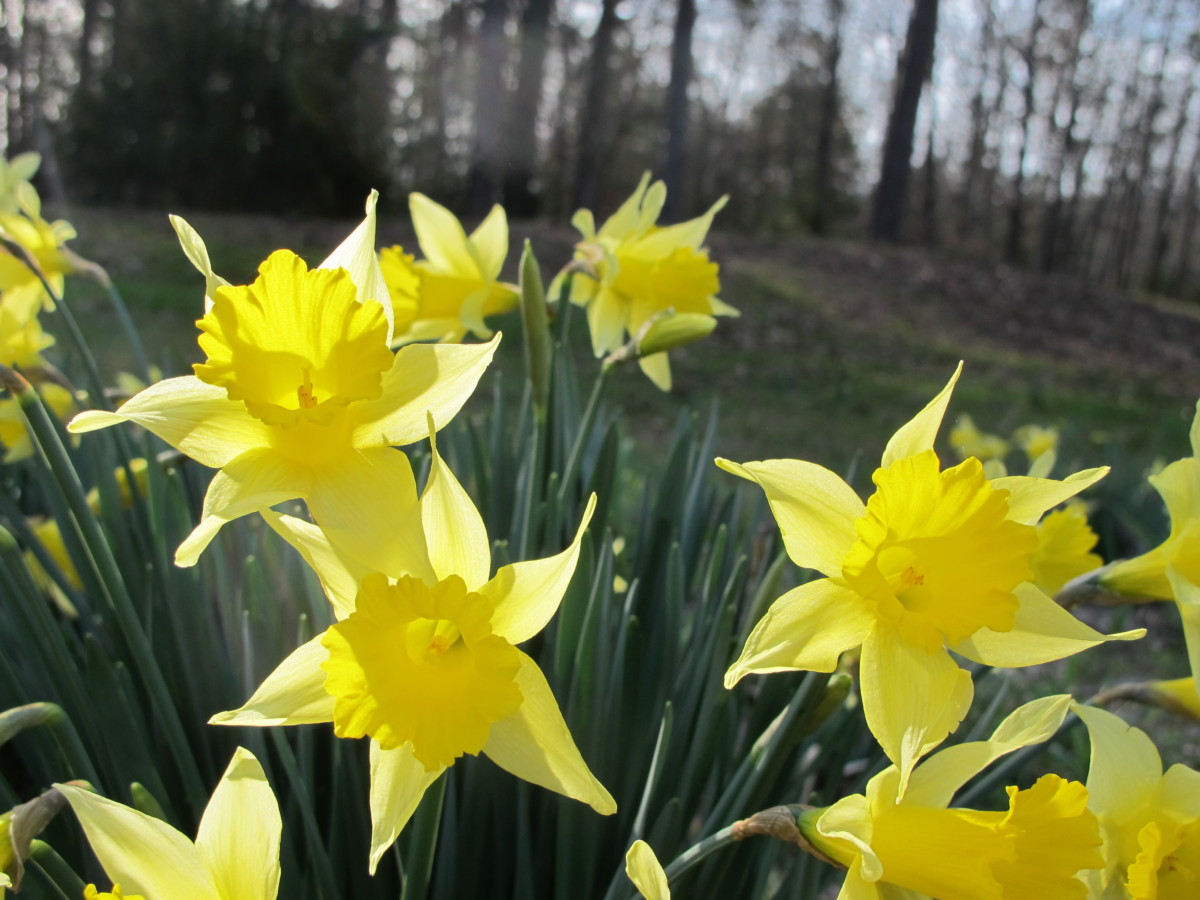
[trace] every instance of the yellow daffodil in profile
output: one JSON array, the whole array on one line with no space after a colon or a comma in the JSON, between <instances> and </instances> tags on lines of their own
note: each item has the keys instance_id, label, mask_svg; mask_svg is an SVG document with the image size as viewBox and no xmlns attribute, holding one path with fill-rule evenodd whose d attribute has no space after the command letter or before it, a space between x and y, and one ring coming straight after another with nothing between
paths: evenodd
<instances>
[{"instance_id":1,"label":"yellow daffodil in profile","mask_svg":"<svg viewBox=\"0 0 1200 900\"><path fill-rule=\"evenodd\" d=\"M319 268L311 270L289 250L276 251L261 266L257 280L249 286L217 285L210 309L200 321L200 345L208 357L191 375L164 380L141 391L114 412L90 411L77 415L68 428L82 433L126 421L138 423L201 464L219 469L208 488L199 524L177 550L176 564L191 566L225 522L292 498L302 498L330 538L350 548L366 566L377 566L398 542L412 551L407 570L423 576L429 570L418 520L415 482L407 456L396 447L425 437L427 411L441 427L458 412L488 364L499 338L486 345L411 346L394 353L389 347L390 306L373 253L374 211L371 203L367 221Z\"/></svg>"},{"instance_id":2,"label":"yellow daffodil in profile","mask_svg":"<svg viewBox=\"0 0 1200 900\"><path fill-rule=\"evenodd\" d=\"M504 209L495 205L487 217L469 237L453 213L419 193L410 194L410 210L424 260L415 261L398 246L380 251L380 265L396 310L396 343L425 340L460 341L468 332L485 339L493 335L484 318L513 310L519 298L517 286L498 281L508 250L508 226Z\"/></svg>"},{"instance_id":3,"label":"yellow daffodil in profile","mask_svg":"<svg viewBox=\"0 0 1200 900\"><path fill-rule=\"evenodd\" d=\"M955 794L965 783L1001 756L1049 738L1062 722L1071 699L1065 695L1032 701L1011 714L988 740L959 744L932 755L913 771L905 791L895 765L871 778L864 793L847 796L827 808L805 811L797 823L802 834L819 853L848 870L838 900L915 900L923 896L941 900L1084 900L1089 894L1078 873L1104 866L1097 820L1087 808L1088 791L1082 784L1046 774L1028 789L1007 788L1009 808L999 812L947 807Z\"/></svg>"},{"instance_id":4,"label":"yellow daffodil in profile","mask_svg":"<svg viewBox=\"0 0 1200 900\"><path fill-rule=\"evenodd\" d=\"M1103 566L1103 559L1092 551L1100 538L1089 525L1085 507L1080 503L1070 503L1062 509L1052 511L1039 522L1036 529L1037 543L1030 560L1034 584L1047 595L1053 596L1072 579Z\"/></svg>"},{"instance_id":5,"label":"yellow daffodil in profile","mask_svg":"<svg viewBox=\"0 0 1200 900\"><path fill-rule=\"evenodd\" d=\"M1164 773L1160 755L1148 735L1105 710L1079 705L1074 709L1088 728L1091 742L1091 757L1088 780L1089 805L1099 819L1105 843L1106 869L1093 879L1093 896L1123 900L1190 900L1200 895L1200 772L1176 763Z\"/></svg>"},{"instance_id":6,"label":"yellow daffodil in profile","mask_svg":"<svg viewBox=\"0 0 1200 900\"><path fill-rule=\"evenodd\" d=\"M705 317L738 315L737 311L716 297L720 289L717 264L711 261L703 244L716 213L724 206L727 198L721 198L703 216L675 225L660 228L656 223L667 195L663 181L651 182L646 172L632 196L597 231L591 211L585 209L577 212L571 221L584 238L577 244L570 298L575 303L586 307L594 352L597 358L613 352L626 343L626 333L637 339L659 317L680 314ZM671 375L666 351L643 354L639 360L642 370L662 390L670 390ZM558 293L552 285L551 295ZM688 329L697 332L695 324Z\"/></svg>"},{"instance_id":7,"label":"yellow daffodil in profile","mask_svg":"<svg viewBox=\"0 0 1200 900\"><path fill-rule=\"evenodd\" d=\"M76 235L75 228L65 221L47 222L41 215L41 202L35 189L26 181L15 186L16 209L0 209L0 236L19 245L31 256L57 296L62 295L66 275L76 269L76 258L64 245ZM53 308L54 302L36 272L6 248L0 248L0 291L4 296L6 304L14 304L20 310Z\"/></svg>"},{"instance_id":8,"label":"yellow daffodil in profile","mask_svg":"<svg viewBox=\"0 0 1200 900\"><path fill-rule=\"evenodd\" d=\"M1148 479L1164 500L1170 520L1170 533L1161 544L1139 557L1114 563L1100 575L1099 582L1106 590L1126 596L1131 602L1175 599L1180 611L1193 675L1200 673L1200 402L1190 432L1192 455L1171 463Z\"/></svg>"},{"instance_id":9,"label":"yellow daffodil in profile","mask_svg":"<svg viewBox=\"0 0 1200 900\"><path fill-rule=\"evenodd\" d=\"M876 491L865 505L850 486L827 468L799 460L772 460L739 465L719 458L716 464L763 487L790 558L801 567L815 569L827 577L801 585L777 599L751 633L741 654L725 675L728 688L748 674L800 670L833 672L843 652L861 646L860 689L868 727L905 778L916 760L955 729L972 702L971 674L959 667L950 651L986 666L1028 666L1068 656L1109 639L1071 616L1034 584L1031 557L1038 544L1035 525L1043 513L1104 476L1105 468L1080 472L1063 481L1012 475L989 481L976 457L943 471L932 446L962 365L946 386L917 416L893 435L873 476ZM1142 636L1139 631L1110 636L1124 640Z\"/></svg>"},{"instance_id":10,"label":"yellow daffodil in profile","mask_svg":"<svg viewBox=\"0 0 1200 900\"><path fill-rule=\"evenodd\" d=\"M77 816L97 858L113 885L111 892L101 892L91 885L84 897L156 900L275 900L279 888L281 820L276 799L256 758L244 749L238 748L204 811L194 843L167 823L73 785L56 785Z\"/></svg>"},{"instance_id":11,"label":"yellow daffodil in profile","mask_svg":"<svg viewBox=\"0 0 1200 900\"><path fill-rule=\"evenodd\" d=\"M427 580L392 571L365 574L309 524L272 512L263 513L271 525L298 548L318 573L334 608L336 623L285 659L240 709L213 716L213 724L265 726L331 722L338 737L370 739L372 839L369 864L372 871L412 815L425 791L461 755L483 753L517 777L579 800L605 815L616 811L614 800L589 770L576 747L544 675L532 658L516 647L536 635L555 613L574 571L583 534L595 506L592 496L572 545L555 557L506 565L490 578L490 545L479 513L434 448L432 471L420 503L433 573Z\"/></svg>"},{"instance_id":12,"label":"yellow daffodil in profile","mask_svg":"<svg viewBox=\"0 0 1200 900\"><path fill-rule=\"evenodd\" d=\"M1013 439L1021 448L1031 463L1035 461L1047 452L1056 451L1059 443L1059 434L1058 429L1052 426L1043 426L1035 424L1027 424L1017 428L1013 435Z\"/></svg>"},{"instance_id":13,"label":"yellow daffodil in profile","mask_svg":"<svg viewBox=\"0 0 1200 900\"><path fill-rule=\"evenodd\" d=\"M1010 448L1008 442L997 435L981 431L968 414L960 415L957 423L950 431L950 443L964 458L975 457L982 461L1001 460L1008 454Z\"/></svg>"}]
</instances>

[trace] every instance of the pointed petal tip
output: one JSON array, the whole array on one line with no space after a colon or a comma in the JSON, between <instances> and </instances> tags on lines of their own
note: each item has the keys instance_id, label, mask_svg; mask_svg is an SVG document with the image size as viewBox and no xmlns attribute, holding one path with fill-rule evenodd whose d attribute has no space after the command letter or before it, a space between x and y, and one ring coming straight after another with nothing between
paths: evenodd
<instances>
[{"instance_id":1,"label":"pointed petal tip","mask_svg":"<svg viewBox=\"0 0 1200 900\"><path fill-rule=\"evenodd\" d=\"M101 410L89 410L77 414L66 425L67 430L73 434L85 433L111 426L125 421L123 417L115 413Z\"/></svg>"}]
</instances>

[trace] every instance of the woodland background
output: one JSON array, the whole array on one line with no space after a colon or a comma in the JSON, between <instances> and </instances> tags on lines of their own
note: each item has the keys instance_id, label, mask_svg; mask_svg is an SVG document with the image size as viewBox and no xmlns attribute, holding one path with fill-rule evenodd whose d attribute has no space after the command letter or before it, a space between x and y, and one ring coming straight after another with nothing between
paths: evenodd
<instances>
[{"instance_id":1,"label":"woodland background","mask_svg":"<svg viewBox=\"0 0 1200 900\"><path fill-rule=\"evenodd\" d=\"M33 148L46 158L39 186L51 203L353 216L372 185L401 209L405 191L421 190L471 217L502 201L513 218L566 218L580 205L609 211L648 168L666 179L671 218L696 214L725 192L732 198L717 228L744 233L841 235L930 245L969 258L1082 277L1093 283L1194 299L1200 291L1195 255L1200 197L1200 8L1184 0L512 0L3 0L3 129L8 155Z\"/></svg>"}]
</instances>

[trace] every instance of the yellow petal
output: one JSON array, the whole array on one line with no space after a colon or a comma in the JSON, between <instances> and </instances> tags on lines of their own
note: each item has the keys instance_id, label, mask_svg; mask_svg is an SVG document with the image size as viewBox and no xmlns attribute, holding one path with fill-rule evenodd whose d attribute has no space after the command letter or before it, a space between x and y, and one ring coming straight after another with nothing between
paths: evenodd
<instances>
[{"instance_id":1,"label":"yellow petal","mask_svg":"<svg viewBox=\"0 0 1200 900\"><path fill-rule=\"evenodd\" d=\"M821 579L794 588L776 600L752 631L741 654L725 675L724 684L729 689L747 674L800 670L833 672L842 653L864 643L877 621L874 612L857 594L837 580Z\"/></svg>"},{"instance_id":2,"label":"yellow petal","mask_svg":"<svg viewBox=\"0 0 1200 900\"><path fill-rule=\"evenodd\" d=\"M1176 820L1185 821L1196 818L1196 811L1200 809L1200 772L1181 764L1173 764L1166 772L1160 782L1154 805Z\"/></svg>"},{"instance_id":3,"label":"yellow petal","mask_svg":"<svg viewBox=\"0 0 1200 900\"><path fill-rule=\"evenodd\" d=\"M521 665L516 680L524 699L517 712L493 725L484 752L502 768L522 779L586 803L603 816L614 813L617 807L612 797L589 770L573 740L545 677L532 658L521 652Z\"/></svg>"},{"instance_id":4,"label":"yellow petal","mask_svg":"<svg viewBox=\"0 0 1200 900\"><path fill-rule=\"evenodd\" d=\"M270 446L270 428L251 416L242 403L229 400L224 389L203 383L193 376L183 376L158 382L135 395L115 412L91 411L80 413L67 426L72 433L83 433L127 421L133 422L150 431L183 453L205 466L220 468L248 450Z\"/></svg>"},{"instance_id":5,"label":"yellow petal","mask_svg":"<svg viewBox=\"0 0 1200 900\"><path fill-rule=\"evenodd\" d=\"M1008 476L991 480L993 488L1010 491L1009 518L1014 521L1034 525L1047 510L1062 503L1103 478L1109 471L1109 467L1099 467L1075 473L1061 481L1023 476Z\"/></svg>"},{"instance_id":6,"label":"yellow petal","mask_svg":"<svg viewBox=\"0 0 1200 900\"><path fill-rule=\"evenodd\" d=\"M392 750L383 750L372 740L370 750L370 766L371 772L370 803L372 826L369 871L374 874L381 858L394 841L416 810L423 795L445 769L428 770L413 756L411 744Z\"/></svg>"},{"instance_id":7,"label":"yellow petal","mask_svg":"<svg viewBox=\"0 0 1200 900\"><path fill-rule=\"evenodd\" d=\"M575 536L570 546L553 557L515 563L502 567L493 579L479 589L479 593L495 605L491 623L493 631L513 644L522 643L541 631L556 612L575 571L583 535L592 517L596 504L596 494L591 494Z\"/></svg>"},{"instance_id":8,"label":"yellow petal","mask_svg":"<svg viewBox=\"0 0 1200 900\"><path fill-rule=\"evenodd\" d=\"M1190 430L1190 442L1193 457L1200 457L1200 400L1198 400L1196 406L1196 410Z\"/></svg>"},{"instance_id":9,"label":"yellow petal","mask_svg":"<svg viewBox=\"0 0 1200 900\"><path fill-rule=\"evenodd\" d=\"M932 448L951 396L954 387L962 371L963 365L961 361L946 386L911 420L900 428L889 441L884 452L881 465L887 467L897 460L917 454Z\"/></svg>"},{"instance_id":10,"label":"yellow petal","mask_svg":"<svg viewBox=\"0 0 1200 900\"><path fill-rule=\"evenodd\" d=\"M1075 703L1073 710L1083 721L1089 732L1091 751L1087 785L1093 810L1116 822L1134 813L1152 800L1163 774L1161 758L1151 739L1142 731L1129 725L1117 716L1105 710Z\"/></svg>"},{"instance_id":11,"label":"yellow petal","mask_svg":"<svg viewBox=\"0 0 1200 900\"><path fill-rule=\"evenodd\" d=\"M852 794L839 800L822 813L816 823L819 849L841 864L849 866L852 872L857 866L860 879L872 883L877 881L883 876L883 867L870 845L873 829L873 814L866 797L861 794ZM820 838L826 838L829 843L820 842Z\"/></svg>"},{"instance_id":12,"label":"yellow petal","mask_svg":"<svg viewBox=\"0 0 1200 900\"><path fill-rule=\"evenodd\" d=\"M339 620L346 618L354 609L355 598L362 579L370 570L365 566L335 548L320 528L302 520L267 509L259 512L271 528L298 551L318 576L325 594L334 608L335 617Z\"/></svg>"},{"instance_id":13,"label":"yellow petal","mask_svg":"<svg viewBox=\"0 0 1200 900\"><path fill-rule=\"evenodd\" d=\"M261 684L243 706L236 710L218 713L210 718L209 724L264 726L322 723L332 722L335 700L324 688L325 674L320 667L328 657L328 652L321 642L323 635L317 635L290 654Z\"/></svg>"},{"instance_id":14,"label":"yellow petal","mask_svg":"<svg viewBox=\"0 0 1200 900\"><path fill-rule=\"evenodd\" d=\"M215 292L219 287L229 285L228 281L214 272L204 241L195 229L181 216L169 215L168 218L176 233L184 254L193 265L205 278L205 312L207 313L211 308Z\"/></svg>"},{"instance_id":15,"label":"yellow petal","mask_svg":"<svg viewBox=\"0 0 1200 900\"><path fill-rule=\"evenodd\" d=\"M251 449L226 465L214 475L204 499L201 520L192 532L176 550L175 564L184 567L193 565L221 527L234 519L287 500L303 496L310 490L310 475L307 470L292 463L270 448Z\"/></svg>"},{"instance_id":16,"label":"yellow petal","mask_svg":"<svg viewBox=\"0 0 1200 900\"><path fill-rule=\"evenodd\" d=\"M587 314L594 356L600 357L620 347L624 341L624 332L629 320L629 302L607 286L602 285L588 305ZM577 275L575 281L581 283L588 280Z\"/></svg>"},{"instance_id":17,"label":"yellow petal","mask_svg":"<svg viewBox=\"0 0 1200 900\"><path fill-rule=\"evenodd\" d=\"M652 256L666 256L679 247L687 247L698 251L703 244L715 215L724 208L728 200L727 194L718 200L703 215L681 223L656 230L638 242L637 252Z\"/></svg>"},{"instance_id":18,"label":"yellow petal","mask_svg":"<svg viewBox=\"0 0 1200 900\"><path fill-rule=\"evenodd\" d=\"M379 192L372 190L366 202L364 221L320 264L319 269L343 268L348 272L357 289L359 303L377 302L383 307L388 326L387 336L390 341L394 328L394 313L392 303L375 250L376 236L376 205Z\"/></svg>"},{"instance_id":19,"label":"yellow petal","mask_svg":"<svg viewBox=\"0 0 1200 900\"><path fill-rule=\"evenodd\" d=\"M338 551L371 571L383 572L393 577L408 574L421 578L431 578L433 574L426 547L414 478L408 458L402 451L386 447L376 447L349 454L337 467L325 467L313 473L313 484L307 500L311 515Z\"/></svg>"},{"instance_id":20,"label":"yellow petal","mask_svg":"<svg viewBox=\"0 0 1200 900\"><path fill-rule=\"evenodd\" d=\"M668 356L664 351L647 356L639 357L638 362L643 373L662 391L670 391L672 384L671 373Z\"/></svg>"},{"instance_id":21,"label":"yellow petal","mask_svg":"<svg viewBox=\"0 0 1200 900\"><path fill-rule=\"evenodd\" d=\"M1166 574L1175 597L1181 618L1193 677L1200 671L1200 587L1176 566L1167 566ZM1190 561L1192 568L1196 568L1196 562Z\"/></svg>"},{"instance_id":22,"label":"yellow petal","mask_svg":"<svg viewBox=\"0 0 1200 900\"><path fill-rule=\"evenodd\" d=\"M422 194L414 192L409 195L409 204L414 226L422 252L432 267L442 274L451 274L463 277L479 277L481 273L468 247L466 234L458 220L449 210Z\"/></svg>"},{"instance_id":23,"label":"yellow petal","mask_svg":"<svg viewBox=\"0 0 1200 900\"><path fill-rule=\"evenodd\" d=\"M634 842L627 852L625 859L625 869L627 876L642 896L648 900L669 900L670 893L665 873L653 851L645 841L639 840Z\"/></svg>"},{"instance_id":24,"label":"yellow petal","mask_svg":"<svg viewBox=\"0 0 1200 900\"><path fill-rule=\"evenodd\" d=\"M904 792L908 776L920 757L939 744L958 726L971 704L973 689L970 674L959 668L947 652L927 650L905 642L894 629L880 626L864 641L860 663L863 709L869 729L900 771L900 793Z\"/></svg>"},{"instance_id":25,"label":"yellow petal","mask_svg":"<svg viewBox=\"0 0 1200 900\"><path fill-rule=\"evenodd\" d=\"M439 580L454 575L461 576L469 591L476 591L489 579L491 565L489 540L481 515L457 479L437 451L436 438L431 418L429 432L432 455L431 469L421 498L420 512L433 571Z\"/></svg>"},{"instance_id":26,"label":"yellow petal","mask_svg":"<svg viewBox=\"0 0 1200 900\"><path fill-rule=\"evenodd\" d=\"M352 441L355 447L404 446L427 436L427 414L432 415L439 429L450 421L470 396L491 360L500 340L498 333L489 343L480 345L413 345L402 347L396 354L392 368L384 375L381 395L378 399L355 403L347 411L353 419Z\"/></svg>"},{"instance_id":27,"label":"yellow petal","mask_svg":"<svg viewBox=\"0 0 1200 900\"><path fill-rule=\"evenodd\" d=\"M599 231L599 237L621 238L626 236L637 228L641 215L641 211L650 181L650 174L647 170L642 176L637 186L632 194L604 224ZM661 210L661 201L658 206ZM658 218L656 212L654 218Z\"/></svg>"},{"instance_id":28,"label":"yellow petal","mask_svg":"<svg viewBox=\"0 0 1200 900\"><path fill-rule=\"evenodd\" d=\"M80 788L56 783L55 788L65 797L79 819L91 846L110 880L123 886L126 891L152 898L188 898L192 900L222 900L203 859L189 839L164 822Z\"/></svg>"},{"instance_id":29,"label":"yellow petal","mask_svg":"<svg viewBox=\"0 0 1200 900\"><path fill-rule=\"evenodd\" d=\"M1008 716L997 728L988 740L963 743L939 751L921 763L912 773L904 798L905 803L921 806L946 807L964 784L997 759L1021 748L1048 740L1058 730L1071 706L1071 696L1065 694L1045 697L1024 704Z\"/></svg>"},{"instance_id":30,"label":"yellow petal","mask_svg":"<svg viewBox=\"0 0 1200 900\"><path fill-rule=\"evenodd\" d=\"M277 900L280 874L279 854L282 824L277 802L260 763L250 752L239 746L205 809L195 843L196 849L206 862L222 897L250 900Z\"/></svg>"},{"instance_id":31,"label":"yellow petal","mask_svg":"<svg viewBox=\"0 0 1200 900\"><path fill-rule=\"evenodd\" d=\"M1000 667L1024 667L1063 658L1110 640L1135 640L1145 635L1145 628L1107 635L1098 632L1077 619L1048 597L1030 582L1017 586L1013 593L1019 601L1013 628L1001 633L984 627L967 639L951 645L954 651L981 664Z\"/></svg>"},{"instance_id":32,"label":"yellow petal","mask_svg":"<svg viewBox=\"0 0 1200 900\"><path fill-rule=\"evenodd\" d=\"M480 274L484 280L495 280L499 275L508 251L509 238L508 225L504 209L498 205L494 205L487 216L468 239L468 248L477 265Z\"/></svg>"},{"instance_id":33,"label":"yellow petal","mask_svg":"<svg viewBox=\"0 0 1200 900\"><path fill-rule=\"evenodd\" d=\"M758 483L765 492L773 515L778 523L788 555L798 566L815 569L828 576L840 576L843 561L856 539L855 522L866 513L866 508L852 488L833 472L813 463L796 460L771 460L739 464L718 458L716 464L727 471Z\"/></svg>"}]
</instances>

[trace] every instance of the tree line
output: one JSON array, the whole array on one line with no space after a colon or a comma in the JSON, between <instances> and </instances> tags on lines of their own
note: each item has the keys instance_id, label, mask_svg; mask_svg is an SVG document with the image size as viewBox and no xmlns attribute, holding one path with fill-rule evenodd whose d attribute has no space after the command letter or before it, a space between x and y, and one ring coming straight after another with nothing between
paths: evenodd
<instances>
[{"instance_id":1,"label":"tree line","mask_svg":"<svg viewBox=\"0 0 1200 900\"><path fill-rule=\"evenodd\" d=\"M9 0L3 6L3 131L9 153L37 148L47 160L45 191L81 202L349 215L369 187L430 193L470 216L502 201L512 215L566 217L578 207L611 208L647 168L667 180L670 218L695 214L724 192L732 196L720 226L751 232L835 234L928 244L1011 264L1191 298L1200 285L1193 261L1200 204L1199 12L1189 0L956 0L670 0L445 0Z\"/></svg>"}]
</instances>

